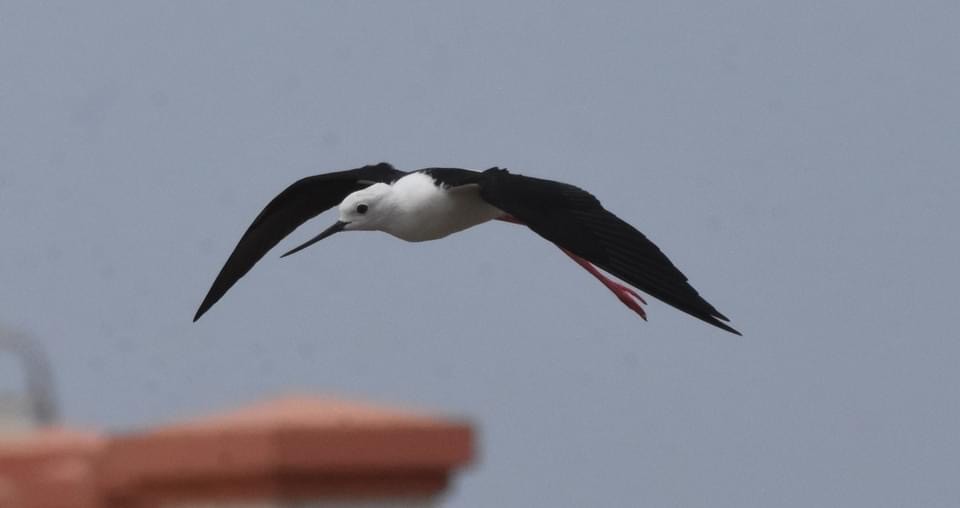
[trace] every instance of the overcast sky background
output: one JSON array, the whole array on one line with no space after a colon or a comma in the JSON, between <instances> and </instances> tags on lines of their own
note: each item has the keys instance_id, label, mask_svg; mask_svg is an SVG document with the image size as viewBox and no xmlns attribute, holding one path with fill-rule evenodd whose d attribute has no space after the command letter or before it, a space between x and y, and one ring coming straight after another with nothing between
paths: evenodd
<instances>
[{"instance_id":1,"label":"overcast sky background","mask_svg":"<svg viewBox=\"0 0 960 508\"><path fill-rule=\"evenodd\" d=\"M0 324L38 336L52 357L68 423L125 430L290 392L326 392L468 417L478 426L481 456L457 481L448 506L682 506L687 507L960 506L960 345L957 329L960 241L960 4L952 1L777 3L759 1L630 3L442 2L0 2ZM273 251L196 325L190 318L238 238L269 199L301 176L383 161L408 169L447 164L482 170L493 165L583 186L655 241L745 336L737 338L654 301L645 324L556 248L516 225L490 224L432 243L408 244L379 233L341 234L288 259ZM280 247L292 248L335 220L329 213L304 226ZM3 381L14 386L13 363L5 359Z\"/></svg>"}]
</instances>

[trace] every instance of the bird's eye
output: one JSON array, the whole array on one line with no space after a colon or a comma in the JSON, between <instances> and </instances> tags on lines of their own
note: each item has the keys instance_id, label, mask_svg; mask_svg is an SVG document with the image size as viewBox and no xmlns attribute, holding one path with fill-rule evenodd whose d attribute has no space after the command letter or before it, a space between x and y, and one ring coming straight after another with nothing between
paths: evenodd
<instances>
[{"instance_id":1,"label":"bird's eye","mask_svg":"<svg viewBox=\"0 0 960 508\"><path fill-rule=\"evenodd\" d=\"M356 208L357 213L361 214L365 214L366 213L368 209L368 205L364 204L358 204Z\"/></svg>"}]
</instances>

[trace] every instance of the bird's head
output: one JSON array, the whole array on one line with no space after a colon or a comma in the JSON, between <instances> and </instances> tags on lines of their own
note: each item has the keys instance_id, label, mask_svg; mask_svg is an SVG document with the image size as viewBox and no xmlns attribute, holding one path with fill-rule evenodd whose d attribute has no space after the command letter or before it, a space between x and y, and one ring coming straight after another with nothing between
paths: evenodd
<instances>
[{"instance_id":1,"label":"bird's head","mask_svg":"<svg viewBox=\"0 0 960 508\"><path fill-rule=\"evenodd\" d=\"M339 220L314 238L284 254L281 258L297 252L321 240L341 231L362 230L379 230L391 213L392 206L389 198L392 189L390 185L382 183L377 183L352 193L345 198L338 206Z\"/></svg>"},{"instance_id":2,"label":"bird's head","mask_svg":"<svg viewBox=\"0 0 960 508\"><path fill-rule=\"evenodd\" d=\"M376 230L390 214L390 201L388 197L391 191L391 187L383 183L377 183L348 195L338 206L339 214L339 222L344 224L343 230Z\"/></svg>"}]
</instances>

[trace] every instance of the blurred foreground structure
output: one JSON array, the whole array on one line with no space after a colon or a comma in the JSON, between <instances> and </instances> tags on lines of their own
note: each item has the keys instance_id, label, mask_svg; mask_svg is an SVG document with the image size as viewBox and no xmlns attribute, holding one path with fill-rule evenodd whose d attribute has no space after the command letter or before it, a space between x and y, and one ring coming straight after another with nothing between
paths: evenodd
<instances>
[{"instance_id":1,"label":"blurred foreground structure","mask_svg":"<svg viewBox=\"0 0 960 508\"><path fill-rule=\"evenodd\" d=\"M13 355L19 362L24 381L24 393L0 391L0 434L27 430L40 426L47 427L57 422L58 410L55 393L53 376L46 353L37 341L29 335L0 328L0 353Z\"/></svg>"},{"instance_id":2,"label":"blurred foreground structure","mask_svg":"<svg viewBox=\"0 0 960 508\"><path fill-rule=\"evenodd\" d=\"M468 424L391 408L327 398L293 397L264 402L231 412L203 417L143 431L116 435L51 427L0 439L0 508L79 508L298 507L384 507L424 508L438 506L455 470L469 463L473 457L472 430Z\"/></svg>"}]
</instances>

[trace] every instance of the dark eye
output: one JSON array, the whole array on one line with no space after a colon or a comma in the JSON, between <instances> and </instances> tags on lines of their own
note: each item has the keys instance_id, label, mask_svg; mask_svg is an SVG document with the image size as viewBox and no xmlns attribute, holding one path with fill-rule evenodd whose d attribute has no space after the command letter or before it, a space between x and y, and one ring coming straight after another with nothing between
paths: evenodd
<instances>
[{"instance_id":1,"label":"dark eye","mask_svg":"<svg viewBox=\"0 0 960 508\"><path fill-rule=\"evenodd\" d=\"M365 214L366 213L368 209L368 205L364 204L358 204L356 208L357 213L361 214Z\"/></svg>"}]
</instances>

